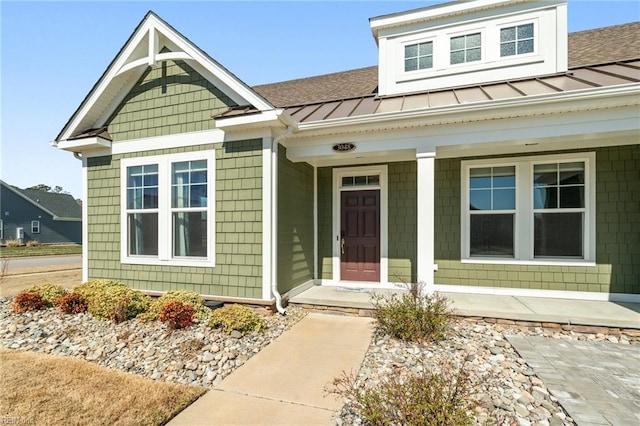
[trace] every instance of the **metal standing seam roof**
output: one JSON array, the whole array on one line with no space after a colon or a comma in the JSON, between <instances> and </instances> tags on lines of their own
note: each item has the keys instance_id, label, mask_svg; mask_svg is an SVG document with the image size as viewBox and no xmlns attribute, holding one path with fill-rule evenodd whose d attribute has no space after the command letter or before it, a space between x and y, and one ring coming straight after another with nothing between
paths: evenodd
<instances>
[{"instance_id":1,"label":"metal standing seam roof","mask_svg":"<svg viewBox=\"0 0 640 426\"><path fill-rule=\"evenodd\" d=\"M640 82L640 60L629 61L577 68L562 74L477 85L386 97L378 97L374 95L363 96L355 98L291 106L284 110L300 123L337 119L365 115L408 111L416 109L424 109L511 98L519 98L536 95L565 92L582 89L617 85Z\"/></svg>"}]
</instances>

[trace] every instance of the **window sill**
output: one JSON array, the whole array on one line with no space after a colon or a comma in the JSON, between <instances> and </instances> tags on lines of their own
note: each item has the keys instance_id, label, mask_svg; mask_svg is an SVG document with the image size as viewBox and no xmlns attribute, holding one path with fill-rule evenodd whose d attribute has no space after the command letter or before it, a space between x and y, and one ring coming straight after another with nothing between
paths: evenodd
<instances>
[{"instance_id":1,"label":"window sill","mask_svg":"<svg viewBox=\"0 0 640 426\"><path fill-rule=\"evenodd\" d=\"M131 257L121 258L121 264L142 265L164 266L173 267L197 267L214 268L215 266L213 259L177 259L163 260L155 258L147 258L141 257L137 258Z\"/></svg>"},{"instance_id":2,"label":"window sill","mask_svg":"<svg viewBox=\"0 0 640 426\"><path fill-rule=\"evenodd\" d=\"M560 259L556 260L527 260L484 258L467 258L465 259L461 259L461 263L476 264L491 264L514 265L545 266L564 266L587 267L596 267L596 262L581 259L579 260Z\"/></svg>"}]
</instances>

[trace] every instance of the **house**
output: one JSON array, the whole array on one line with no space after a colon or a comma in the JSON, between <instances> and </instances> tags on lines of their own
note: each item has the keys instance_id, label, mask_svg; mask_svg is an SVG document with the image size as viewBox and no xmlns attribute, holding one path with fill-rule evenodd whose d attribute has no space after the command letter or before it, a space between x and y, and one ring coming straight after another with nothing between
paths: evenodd
<instances>
[{"instance_id":1,"label":"house","mask_svg":"<svg viewBox=\"0 0 640 426\"><path fill-rule=\"evenodd\" d=\"M428 290L640 302L640 22L568 34L566 1L481 0L451 3L372 18L369 23L379 50L379 64L373 67L250 88L154 13L147 14L54 141L55 146L82 158L84 182L84 278L113 278L152 293L188 288L214 299L281 306L281 301L314 285L389 289L401 282L424 282Z\"/></svg>"},{"instance_id":2,"label":"house","mask_svg":"<svg viewBox=\"0 0 640 426\"><path fill-rule=\"evenodd\" d=\"M60 243L82 243L82 208L70 194L53 193L39 190L21 189L10 185L0 180L0 243L4 244L9 240L20 240L24 243L31 241L36 241L43 244Z\"/></svg>"}]
</instances>

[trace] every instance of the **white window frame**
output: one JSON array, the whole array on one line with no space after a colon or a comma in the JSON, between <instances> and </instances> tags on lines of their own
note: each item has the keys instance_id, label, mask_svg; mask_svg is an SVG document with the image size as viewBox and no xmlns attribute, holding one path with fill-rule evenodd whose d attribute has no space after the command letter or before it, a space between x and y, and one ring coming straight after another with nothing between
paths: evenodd
<instances>
[{"instance_id":1,"label":"white window frame","mask_svg":"<svg viewBox=\"0 0 640 426\"><path fill-rule=\"evenodd\" d=\"M40 226L40 221L38 220L32 220L31 223L31 233L34 234L39 234L40 232L41 227Z\"/></svg>"},{"instance_id":2,"label":"white window frame","mask_svg":"<svg viewBox=\"0 0 640 426\"><path fill-rule=\"evenodd\" d=\"M4 220L0 219L0 240L3 240L4 238L4 230L3 221Z\"/></svg>"},{"instance_id":3,"label":"white window frame","mask_svg":"<svg viewBox=\"0 0 640 426\"><path fill-rule=\"evenodd\" d=\"M128 264L178 266L215 267L215 150L210 150L185 153L122 159L120 166L121 209L120 213L121 263ZM172 163L207 160L207 207L202 210L207 212L207 257L173 257L173 221L172 214L174 210L171 204L172 187L171 183ZM149 165L158 164L158 256L143 256L129 255L128 239L127 200L127 167Z\"/></svg>"},{"instance_id":4,"label":"white window frame","mask_svg":"<svg viewBox=\"0 0 640 426\"><path fill-rule=\"evenodd\" d=\"M421 72L430 71L436 69L436 44L434 39L430 38L431 39L414 40L402 43L402 73L417 73ZM430 56L432 62L431 67L423 68L419 68L419 63L420 55L415 57L418 62L416 70L411 70L407 71L405 65L407 58L405 52L406 47L413 46L418 46L421 44L427 44L430 43L432 48L432 52Z\"/></svg>"},{"instance_id":5,"label":"white window frame","mask_svg":"<svg viewBox=\"0 0 640 426\"><path fill-rule=\"evenodd\" d=\"M486 51L485 28L476 28L478 29L466 30L468 31L453 33L448 35L447 51L448 59L448 63L450 67L458 67L471 66L484 63L486 60ZM455 64L451 62L451 39L465 37L465 46L462 50L465 54L465 61ZM466 61L466 54L467 50L477 48L473 47L468 49L466 45L466 37L477 34L480 36L480 59L472 61ZM459 49L455 51L461 51Z\"/></svg>"},{"instance_id":6,"label":"white window frame","mask_svg":"<svg viewBox=\"0 0 640 426\"><path fill-rule=\"evenodd\" d=\"M519 59L520 58L526 58L530 56L538 56L538 48L540 36L538 32L538 19L533 19L531 20L521 21L504 23L497 26L497 52L496 56L498 60L502 61ZM504 29L527 25L532 23L533 27L533 51L531 52L506 56L501 56L501 47L502 43L500 39L501 37L501 31Z\"/></svg>"},{"instance_id":7,"label":"white window frame","mask_svg":"<svg viewBox=\"0 0 640 426\"><path fill-rule=\"evenodd\" d=\"M489 159L461 161L461 263L499 264L548 265L575 266L595 266L596 244L596 204L595 195L596 185L595 152L580 152L582 153ZM585 162L585 184L584 195L585 199L583 239L583 258L575 259L567 257L549 258L534 258L534 232L533 175L534 165L550 163L567 163L570 162ZM516 166L516 211L514 223L514 258L506 258L470 256L470 220L469 197L469 177L470 169L481 167L502 167L505 166ZM563 209L563 211L572 211L575 209Z\"/></svg>"}]
</instances>

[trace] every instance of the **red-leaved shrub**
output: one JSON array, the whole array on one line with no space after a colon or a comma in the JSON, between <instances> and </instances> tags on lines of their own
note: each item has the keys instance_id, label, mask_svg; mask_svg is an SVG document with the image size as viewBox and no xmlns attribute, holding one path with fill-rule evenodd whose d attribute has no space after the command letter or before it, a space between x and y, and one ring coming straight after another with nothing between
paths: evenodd
<instances>
[{"instance_id":1,"label":"red-leaved shrub","mask_svg":"<svg viewBox=\"0 0 640 426\"><path fill-rule=\"evenodd\" d=\"M20 292L15 298L13 302L12 309L12 313L23 313L29 311L34 311L44 309L46 306L45 302L43 298L40 294L33 292Z\"/></svg>"},{"instance_id":2,"label":"red-leaved shrub","mask_svg":"<svg viewBox=\"0 0 640 426\"><path fill-rule=\"evenodd\" d=\"M191 305L177 301L173 301L163 306L159 315L159 320L167 324L172 329L178 329L187 327L191 325L195 311Z\"/></svg>"},{"instance_id":3,"label":"red-leaved shrub","mask_svg":"<svg viewBox=\"0 0 640 426\"><path fill-rule=\"evenodd\" d=\"M82 313L86 312L88 307L88 303L84 297L80 293L71 292L70 293L66 293L57 297L54 302L55 306L63 312L67 314L75 314Z\"/></svg>"}]
</instances>

